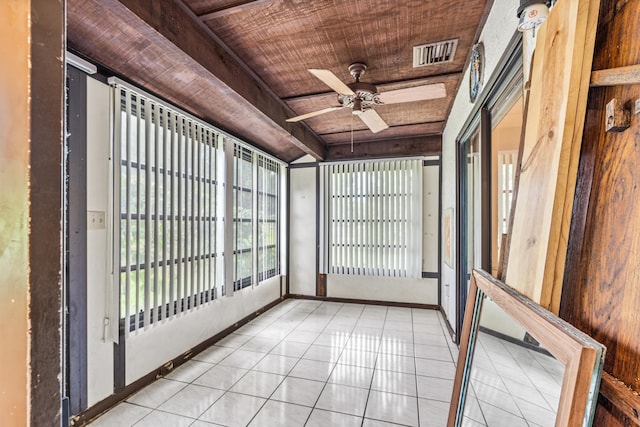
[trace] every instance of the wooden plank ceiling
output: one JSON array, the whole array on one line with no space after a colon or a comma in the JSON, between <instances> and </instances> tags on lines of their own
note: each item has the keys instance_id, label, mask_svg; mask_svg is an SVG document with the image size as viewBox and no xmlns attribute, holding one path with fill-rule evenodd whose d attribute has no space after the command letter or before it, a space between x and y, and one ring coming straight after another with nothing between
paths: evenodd
<instances>
[{"instance_id":1,"label":"wooden plank ceiling","mask_svg":"<svg viewBox=\"0 0 640 427\"><path fill-rule=\"evenodd\" d=\"M440 150L441 134L456 91L463 73L470 49L488 7L487 0L450 1L442 0L347 1L343 0L153 0L67 0L68 44L69 48L128 80L286 161L308 154L318 159L423 154ZM376 85L378 92L437 83L445 84L446 98L376 106L375 110L390 127L374 134L346 108L294 123L285 122L287 118L339 105L336 93L306 70L314 68L329 70L345 83L354 82L347 67L353 62L365 62L368 67L361 80ZM413 68L412 46L458 38L457 50L453 62Z\"/></svg>"}]
</instances>

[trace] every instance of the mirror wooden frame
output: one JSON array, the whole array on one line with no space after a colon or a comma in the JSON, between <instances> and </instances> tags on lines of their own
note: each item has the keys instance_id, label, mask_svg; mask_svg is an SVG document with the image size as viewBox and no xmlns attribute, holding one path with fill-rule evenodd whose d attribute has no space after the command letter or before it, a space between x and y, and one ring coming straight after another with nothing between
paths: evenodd
<instances>
[{"instance_id":1,"label":"mirror wooden frame","mask_svg":"<svg viewBox=\"0 0 640 427\"><path fill-rule=\"evenodd\" d=\"M604 346L484 271L474 269L471 279L464 320L454 385L448 419L448 427L461 425L467 388L470 380L471 365L476 336L479 324L481 300L486 295L516 321L565 367L555 427L591 425L594 413L606 350Z\"/></svg>"}]
</instances>

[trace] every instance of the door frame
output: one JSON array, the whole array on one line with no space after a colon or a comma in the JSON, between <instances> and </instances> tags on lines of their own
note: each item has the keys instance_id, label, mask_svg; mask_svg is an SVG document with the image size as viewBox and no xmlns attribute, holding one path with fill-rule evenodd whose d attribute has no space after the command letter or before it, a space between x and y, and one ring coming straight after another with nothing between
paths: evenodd
<instances>
[{"instance_id":1,"label":"door frame","mask_svg":"<svg viewBox=\"0 0 640 427\"><path fill-rule=\"evenodd\" d=\"M459 344L467 298L466 259L468 237L466 227L466 219L463 215L464 199L466 195L463 187L466 176L466 170L463 166L466 145L476 131L480 132L479 151L480 155L481 205L481 241L480 268L491 272L491 237L493 232L491 228L491 152L492 114L508 100L516 87L522 87L523 72L522 65L523 44L521 33L515 32L496 66L495 71L489 79L456 139L456 207L455 212L456 234L455 248L456 276L456 308L454 341Z\"/></svg>"}]
</instances>

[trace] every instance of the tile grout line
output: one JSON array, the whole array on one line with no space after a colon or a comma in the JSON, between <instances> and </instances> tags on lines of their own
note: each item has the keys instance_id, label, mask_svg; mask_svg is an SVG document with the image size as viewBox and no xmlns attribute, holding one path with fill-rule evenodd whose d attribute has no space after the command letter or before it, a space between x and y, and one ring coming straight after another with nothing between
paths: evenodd
<instances>
[{"instance_id":1,"label":"tile grout line","mask_svg":"<svg viewBox=\"0 0 640 427\"><path fill-rule=\"evenodd\" d=\"M316 406L326 387L330 378L334 371L338 361L344 352L345 347L343 347L338 358L334 364L327 378L324 382L324 384L308 416L305 422L305 426L309 421L311 415L316 408L322 410L321 408L317 408ZM353 334L353 327L350 333L348 342L351 338ZM331 318L333 320L337 313L341 310L337 310ZM344 308L344 304L341 304L340 309ZM330 320L327 325L332 321ZM324 329L322 330L326 329L326 325ZM321 306L322 304L318 305ZM346 342L345 345L346 347Z\"/></svg>"},{"instance_id":2,"label":"tile grout line","mask_svg":"<svg viewBox=\"0 0 640 427\"><path fill-rule=\"evenodd\" d=\"M383 323L382 336L381 334L380 342L378 346L378 350L376 354L376 361L375 361L372 375L371 380L369 385L369 389L367 394L367 398L365 402L365 407L364 412L362 418L361 427L363 427L368 406L374 379L375 377L379 354L384 334L384 332L388 314L388 306L385 312L385 317Z\"/></svg>"},{"instance_id":3,"label":"tile grout line","mask_svg":"<svg viewBox=\"0 0 640 427\"><path fill-rule=\"evenodd\" d=\"M246 425L249 426L260 412L266 405L271 399L271 396L275 393L277 389L286 379L290 375L287 375L289 374L285 375L282 381L274 389L270 395L260 407L248 422ZM299 321L295 328L289 333L293 332L293 330L297 329L298 326L311 315L312 311L311 313L308 313L306 317L303 320ZM285 336L278 342L280 343L284 342ZM295 305L297 306L300 305L300 301L299 303ZM287 312L291 311L291 309L287 311ZM255 366L254 364L254 368L257 364L257 362ZM279 318L280 319L282 316L279 317ZM274 346L271 350L273 350ZM269 354L271 353L266 353ZM238 382L240 381L239 379Z\"/></svg>"},{"instance_id":4,"label":"tile grout line","mask_svg":"<svg viewBox=\"0 0 640 427\"><path fill-rule=\"evenodd\" d=\"M414 376L416 387L416 399L417 423L417 427L421 426L420 425L420 407L419 400L420 398L418 388L418 376L417 372L418 372L416 360L415 347L415 331L413 315L413 309L411 309L411 316L412 336L414 341L413 344L413 357L414 367L415 371Z\"/></svg>"},{"instance_id":5,"label":"tile grout line","mask_svg":"<svg viewBox=\"0 0 640 427\"><path fill-rule=\"evenodd\" d=\"M251 372L251 369L250 369L236 381L232 384L230 385L229 389L223 391L225 392L213 402L198 416L196 420L199 420L205 422L207 422L201 419L202 415L208 411L214 405L228 393L230 392L231 388L240 381L250 372ZM226 366L224 365L220 365L220 363L232 354L239 350L241 346L247 343L245 342L239 347L234 349L234 351L230 353L230 354L226 356L213 366ZM278 317L278 320L282 318L283 315L291 311L295 306L299 305L299 303L292 307L284 313ZM249 424L266 403L266 400L260 407L254 416L249 422ZM204 373L198 377L191 382L190 384L191 384L203 375L204 375ZM278 342L281 342L284 340L284 337L283 339ZM252 366L256 366L259 361L254 365ZM251 340L252 338L247 341L247 342ZM265 358L263 356L263 358L261 360ZM275 320L274 322L271 323L275 323ZM211 345L215 345L215 342L214 344ZM255 335L254 338L256 337ZM257 396L252 396L255 397Z\"/></svg>"}]
</instances>

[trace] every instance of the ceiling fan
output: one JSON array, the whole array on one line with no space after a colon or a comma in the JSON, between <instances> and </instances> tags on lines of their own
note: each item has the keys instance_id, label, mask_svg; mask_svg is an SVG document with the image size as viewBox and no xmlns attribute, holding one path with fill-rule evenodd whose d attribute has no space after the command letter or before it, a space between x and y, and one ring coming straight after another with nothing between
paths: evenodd
<instances>
[{"instance_id":1,"label":"ceiling fan","mask_svg":"<svg viewBox=\"0 0 640 427\"><path fill-rule=\"evenodd\" d=\"M332 71L321 69L309 69L308 71L332 89L338 93L338 101L341 106L331 107L290 118L285 121L290 122L296 122L344 108L351 108L353 115L358 116L373 133L377 133L389 127L387 123L383 120L373 107L379 105L400 103L441 98L447 96L444 83L429 84L378 93L375 85L359 81L368 66L364 63L356 62L348 67L351 75L355 78L355 82L348 84L343 83Z\"/></svg>"}]
</instances>

